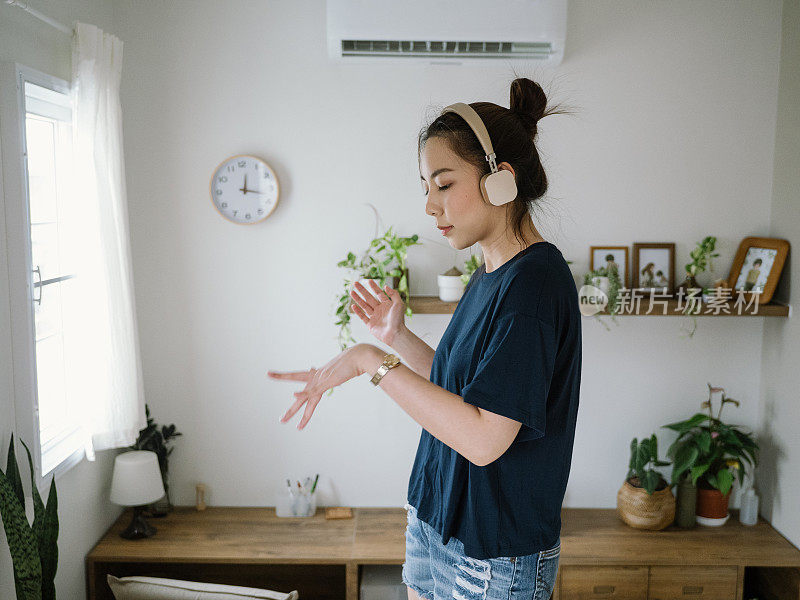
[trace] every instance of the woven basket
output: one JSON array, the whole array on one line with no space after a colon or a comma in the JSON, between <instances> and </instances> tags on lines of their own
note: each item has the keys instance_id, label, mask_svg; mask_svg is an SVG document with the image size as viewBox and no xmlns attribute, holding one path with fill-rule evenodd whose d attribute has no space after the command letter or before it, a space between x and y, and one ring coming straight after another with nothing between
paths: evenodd
<instances>
[{"instance_id":1,"label":"woven basket","mask_svg":"<svg viewBox=\"0 0 800 600\"><path fill-rule=\"evenodd\" d=\"M618 491L617 498L617 514L628 525L636 529L659 530L664 529L673 523L675 516L676 501L670 487L666 486L650 495L644 489L633 486L626 480Z\"/></svg>"}]
</instances>

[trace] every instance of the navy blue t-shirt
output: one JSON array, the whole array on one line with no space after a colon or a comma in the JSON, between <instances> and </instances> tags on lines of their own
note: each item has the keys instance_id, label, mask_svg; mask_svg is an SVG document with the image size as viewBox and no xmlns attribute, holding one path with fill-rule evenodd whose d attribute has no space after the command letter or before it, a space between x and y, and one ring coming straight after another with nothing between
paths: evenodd
<instances>
[{"instance_id":1,"label":"navy blue t-shirt","mask_svg":"<svg viewBox=\"0 0 800 600\"><path fill-rule=\"evenodd\" d=\"M530 245L488 274L483 264L474 272L435 351L430 380L476 406L523 423L508 451L490 464L477 466L423 429L408 486L408 502L417 509L418 517L439 532L445 545L452 536L462 541L466 555L480 559L531 554L557 545L561 529L561 508L570 469L579 397L582 339L577 289L571 272L558 247L544 240Z\"/></svg>"}]
</instances>

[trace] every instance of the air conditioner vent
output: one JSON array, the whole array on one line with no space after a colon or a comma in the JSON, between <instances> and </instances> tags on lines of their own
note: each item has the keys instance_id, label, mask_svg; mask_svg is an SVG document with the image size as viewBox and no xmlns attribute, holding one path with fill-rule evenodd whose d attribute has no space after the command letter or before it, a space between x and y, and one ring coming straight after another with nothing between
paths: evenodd
<instances>
[{"instance_id":1,"label":"air conditioner vent","mask_svg":"<svg viewBox=\"0 0 800 600\"><path fill-rule=\"evenodd\" d=\"M554 51L551 43L543 42L452 41L434 41L374 40L348 40L341 40L341 56L345 56L443 57L518 58L550 58Z\"/></svg>"}]
</instances>

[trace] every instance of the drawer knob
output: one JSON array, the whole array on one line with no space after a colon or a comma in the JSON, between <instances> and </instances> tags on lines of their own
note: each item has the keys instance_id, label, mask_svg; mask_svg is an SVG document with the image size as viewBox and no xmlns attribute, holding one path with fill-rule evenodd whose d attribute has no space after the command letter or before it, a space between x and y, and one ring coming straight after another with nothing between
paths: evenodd
<instances>
[{"instance_id":1,"label":"drawer knob","mask_svg":"<svg viewBox=\"0 0 800 600\"><path fill-rule=\"evenodd\" d=\"M608 585L603 585L599 586L594 586L593 591L594 594L610 594L614 592L616 586Z\"/></svg>"}]
</instances>

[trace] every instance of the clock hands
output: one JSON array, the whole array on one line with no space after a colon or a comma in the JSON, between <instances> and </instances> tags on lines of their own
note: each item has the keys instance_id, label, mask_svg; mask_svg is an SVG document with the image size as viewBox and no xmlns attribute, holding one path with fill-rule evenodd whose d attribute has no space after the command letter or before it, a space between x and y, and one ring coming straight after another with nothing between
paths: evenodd
<instances>
[{"instance_id":1,"label":"clock hands","mask_svg":"<svg viewBox=\"0 0 800 600\"><path fill-rule=\"evenodd\" d=\"M244 191L242 192L246 195L248 191L252 191L253 190L248 190L246 186L246 179L247 175L245 173L244 178L243 188L239 188L240 191Z\"/></svg>"}]
</instances>

